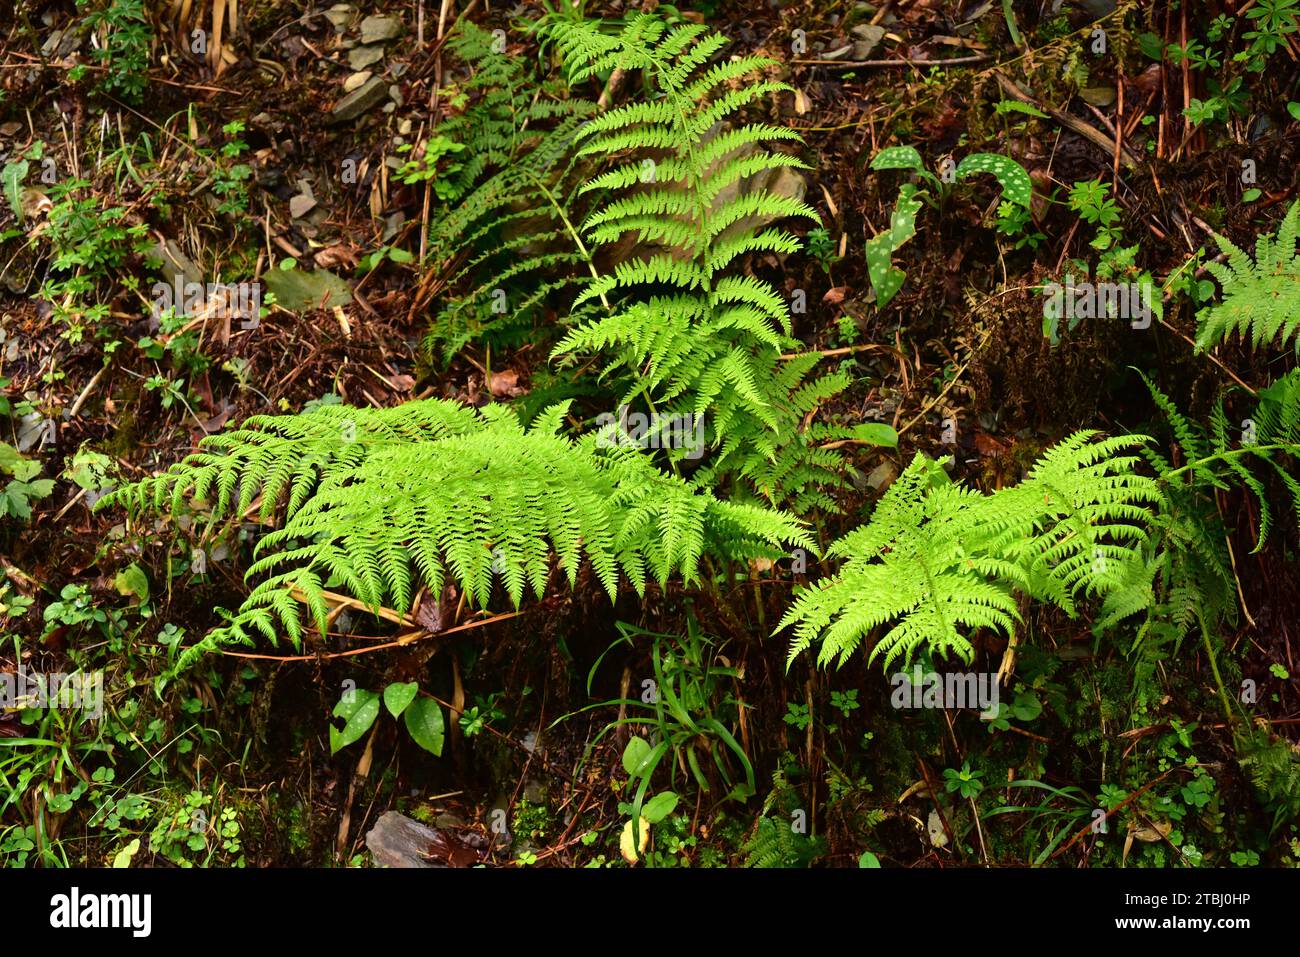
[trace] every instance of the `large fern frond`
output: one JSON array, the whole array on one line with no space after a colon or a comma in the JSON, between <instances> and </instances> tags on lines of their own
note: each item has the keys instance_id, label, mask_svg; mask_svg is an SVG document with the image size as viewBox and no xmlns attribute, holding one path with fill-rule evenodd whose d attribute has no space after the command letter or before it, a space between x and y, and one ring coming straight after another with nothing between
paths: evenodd
<instances>
[{"instance_id":1,"label":"large fern frond","mask_svg":"<svg viewBox=\"0 0 1300 957\"><path fill-rule=\"evenodd\" d=\"M846 560L837 573L800 594L776 629L795 627L790 659L820 640L819 663L845 662L879 626L893 625L871 648L869 660L883 653L885 666L909 661L922 648L935 655L953 653L969 662L974 654L968 631L984 627L1010 635L1018 619L1018 594L1053 602L1073 615L1078 594L1103 595L1119 585L1108 563L1121 567L1146 537L1150 516L1148 505L1159 498L1154 481L1131 472L1137 457L1123 453L1146 441L1143 437L1098 439L1095 433L1081 431L1055 446L1020 485L989 494L954 485L938 465L919 453L876 505L871 521L835 542L829 554Z\"/></svg>"},{"instance_id":2,"label":"large fern frond","mask_svg":"<svg viewBox=\"0 0 1300 957\"><path fill-rule=\"evenodd\" d=\"M196 508L211 507L213 517L244 513L260 495L264 517L284 516L284 524L261 539L249 577L264 577L232 620L186 654L182 667L205 649L283 630L296 645L304 636L299 603L305 603L321 634L327 629L326 587L338 587L373 608L389 607L406 614L419 587L439 595L445 581L452 578L475 604L486 605L497 582L516 606L526 590L542 595L554 559L572 584L584 560L612 597L622 573L639 592L649 578L663 584L672 573L694 581L703 555L748 559L796 544L816 550L805 527L783 512L719 500L699 485L663 473L638 451L601 445L592 435L577 442L557 434L568 406L551 407L526 430L511 410L495 405L479 413L442 400L423 400L380 412L327 406L301 415L255 418L238 432L205 440L205 448L162 475L118 491L103 502L132 508L175 508L188 499Z\"/></svg>"}]
</instances>

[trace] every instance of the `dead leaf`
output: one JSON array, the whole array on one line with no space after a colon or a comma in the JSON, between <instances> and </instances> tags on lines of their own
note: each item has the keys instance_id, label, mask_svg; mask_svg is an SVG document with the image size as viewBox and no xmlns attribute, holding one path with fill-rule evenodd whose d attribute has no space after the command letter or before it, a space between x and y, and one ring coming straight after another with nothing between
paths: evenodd
<instances>
[{"instance_id":1,"label":"dead leaf","mask_svg":"<svg viewBox=\"0 0 1300 957\"><path fill-rule=\"evenodd\" d=\"M650 823L645 817L641 817L639 824L639 847L633 847L633 822L630 818L625 824L620 841L620 851L625 860L630 864L635 864L639 858L639 854L643 854L647 848L650 834Z\"/></svg>"},{"instance_id":2,"label":"dead leaf","mask_svg":"<svg viewBox=\"0 0 1300 957\"><path fill-rule=\"evenodd\" d=\"M494 397L515 397L523 394L524 390L518 386L519 373L513 370L508 370L498 373L494 372L490 375L489 390Z\"/></svg>"},{"instance_id":3,"label":"dead leaf","mask_svg":"<svg viewBox=\"0 0 1300 957\"><path fill-rule=\"evenodd\" d=\"M319 250L313 256L316 267L329 269L343 266L350 270L355 268L358 261L356 253L349 243L337 243Z\"/></svg>"}]
</instances>

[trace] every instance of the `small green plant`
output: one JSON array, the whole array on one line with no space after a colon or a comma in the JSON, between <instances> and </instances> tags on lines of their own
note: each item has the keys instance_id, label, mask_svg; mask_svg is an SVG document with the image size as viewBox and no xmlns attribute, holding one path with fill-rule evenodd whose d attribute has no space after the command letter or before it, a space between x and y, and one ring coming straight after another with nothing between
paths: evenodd
<instances>
[{"instance_id":1,"label":"small green plant","mask_svg":"<svg viewBox=\"0 0 1300 957\"><path fill-rule=\"evenodd\" d=\"M625 707L630 714L605 726L592 745L620 726L649 728L658 736L655 744L638 756L634 777L641 782L634 806L639 808L650 779L665 757L669 757L670 783L676 789L679 773L688 773L702 792L711 793L713 772L727 790L724 799L744 801L754 794L755 783L753 765L732 731L743 704L727 693L727 685L740 680L739 670L718 662L720 654L713 641L700 633L692 616L685 636L671 636L650 632L619 621L620 636L597 660L588 675L588 690L601 663L613 647L634 646L638 639L649 639L653 678L647 678L640 698L616 699L589 706L582 711L613 706Z\"/></svg>"},{"instance_id":2,"label":"small green plant","mask_svg":"<svg viewBox=\"0 0 1300 957\"><path fill-rule=\"evenodd\" d=\"M1001 185L1006 203L1029 209L1032 197L1032 181L1022 166L1008 157L989 153L970 154L957 163L941 178L928 170L917 150L909 146L885 148L873 158L870 167L874 170L908 170L919 176L933 193L909 183L901 186L888 229L867 241L866 252L869 279L875 292L878 306L884 307L901 290L906 274L892 264L892 255L915 235L915 222L924 202L936 207L936 198L947 194L949 183L981 173L992 174ZM1002 222L1011 221L1003 215Z\"/></svg>"},{"instance_id":3,"label":"small green plant","mask_svg":"<svg viewBox=\"0 0 1300 957\"><path fill-rule=\"evenodd\" d=\"M945 790L949 793L956 793L965 799L972 799L978 797L984 789L982 779L985 773L981 770L972 770L968 762L964 762L960 770L950 768L944 769Z\"/></svg>"},{"instance_id":4,"label":"small green plant","mask_svg":"<svg viewBox=\"0 0 1300 957\"><path fill-rule=\"evenodd\" d=\"M331 724L329 731L331 755L357 741L372 728L383 706L395 720L401 719L411 739L422 748L436 756L441 756L445 737L444 719L441 708L435 700L420 693L417 682L396 682L386 686L381 693L352 687L344 692L333 712L334 717L343 719L345 725L341 729Z\"/></svg>"},{"instance_id":5,"label":"small green plant","mask_svg":"<svg viewBox=\"0 0 1300 957\"><path fill-rule=\"evenodd\" d=\"M53 490L55 480L35 478L43 470L40 461L24 458L10 445L0 442L0 477L9 476L8 480L0 490L0 518L11 517L24 521L31 517L31 502L47 497Z\"/></svg>"},{"instance_id":6,"label":"small green plant","mask_svg":"<svg viewBox=\"0 0 1300 957\"><path fill-rule=\"evenodd\" d=\"M1108 187L1099 179L1091 181L1076 182L1070 190L1068 201L1069 208L1077 213L1084 222L1096 227L1097 231L1090 245L1098 251L1109 250L1122 234L1119 224L1122 210L1110 195Z\"/></svg>"},{"instance_id":7,"label":"small green plant","mask_svg":"<svg viewBox=\"0 0 1300 957\"><path fill-rule=\"evenodd\" d=\"M90 9L82 24L98 36L99 42L93 47L93 55L105 69L97 85L100 91L111 96L119 96L131 102L139 102L147 84L152 31L142 0L77 0L78 10ZM84 70L76 70L71 79L78 79Z\"/></svg>"}]
</instances>

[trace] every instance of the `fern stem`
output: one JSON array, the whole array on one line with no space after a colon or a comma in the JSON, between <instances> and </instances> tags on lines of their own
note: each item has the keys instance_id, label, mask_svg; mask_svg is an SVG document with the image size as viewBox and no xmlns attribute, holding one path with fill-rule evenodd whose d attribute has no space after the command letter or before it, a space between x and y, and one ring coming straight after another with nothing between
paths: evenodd
<instances>
[{"instance_id":1,"label":"fern stem","mask_svg":"<svg viewBox=\"0 0 1300 957\"><path fill-rule=\"evenodd\" d=\"M574 242L585 261L594 280L599 280L601 276L594 264L593 257L570 220L564 208L556 199L546 184L530 172L530 177L552 205ZM601 302L608 311L611 307L606 295L603 291L600 295Z\"/></svg>"},{"instance_id":2,"label":"fern stem","mask_svg":"<svg viewBox=\"0 0 1300 957\"><path fill-rule=\"evenodd\" d=\"M1210 637L1209 630L1202 618L1198 615L1204 645L1210 664L1213 676L1215 680L1227 723L1230 729L1235 729L1236 719L1221 674L1218 667L1217 660Z\"/></svg>"},{"instance_id":3,"label":"fern stem","mask_svg":"<svg viewBox=\"0 0 1300 957\"><path fill-rule=\"evenodd\" d=\"M1294 451L1294 445L1282 443L1261 445L1251 445L1237 449L1214 454L1188 463L1181 467L1165 473L1160 477L1160 481L1166 481L1190 470L1195 470L1215 461L1224 461L1250 454L1273 451Z\"/></svg>"}]
</instances>

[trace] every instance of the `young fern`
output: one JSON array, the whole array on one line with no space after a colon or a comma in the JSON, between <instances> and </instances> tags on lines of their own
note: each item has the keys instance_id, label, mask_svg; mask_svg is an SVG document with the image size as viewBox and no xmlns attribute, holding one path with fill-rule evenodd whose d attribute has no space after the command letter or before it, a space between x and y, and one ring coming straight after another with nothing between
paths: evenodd
<instances>
[{"instance_id":1,"label":"young fern","mask_svg":"<svg viewBox=\"0 0 1300 957\"><path fill-rule=\"evenodd\" d=\"M577 157L572 147L577 130L596 110L595 103L568 96L563 83L546 82L525 67L523 59L495 50L493 34L466 22L448 43L453 54L474 71L459 87L459 96L475 102L442 123L435 132L453 143L455 162L436 182L442 199L454 202L431 221L429 237L432 256L446 263L441 286L455 291L434 321L426 344L448 359L468 342L525 328L551 296L576 288L597 275L589 250L577 232Z\"/></svg>"},{"instance_id":2,"label":"young fern","mask_svg":"<svg viewBox=\"0 0 1300 957\"><path fill-rule=\"evenodd\" d=\"M816 548L803 525L781 512L718 500L699 485L662 473L636 450L598 447L594 435L575 442L557 434L568 404L554 405L525 430L512 411L497 405L478 412L439 400L425 400L378 412L327 406L301 415L257 418L238 432L205 440L204 449L157 477L113 493L101 504L174 510L187 499L195 508L211 507L211 518L242 514L260 498L263 517L283 516L285 524L259 541L248 577L264 576L235 616L184 655L176 667L183 668L204 652L228 642L250 643L258 632L273 641L282 629L297 647L304 638L299 603L305 603L321 635L327 631L326 588L339 587L375 610L384 605L406 614L421 586L436 596L450 577L478 606L486 606L498 577L516 607L528 587L540 598L549 579L552 554L572 585L584 557L612 598L622 572L640 593L647 578L663 584L673 572L692 582L705 553L740 559L777 554L791 543Z\"/></svg>"},{"instance_id":3,"label":"young fern","mask_svg":"<svg viewBox=\"0 0 1300 957\"><path fill-rule=\"evenodd\" d=\"M1296 245L1300 230L1300 201L1296 201L1286 214L1275 238L1267 233L1258 237L1253 258L1226 238L1215 233L1215 242L1228 258L1226 264L1207 262L1206 267L1220 283L1223 301L1203 307L1198 314L1197 348L1203 350L1219 344L1235 333L1250 340L1255 347L1267 346L1277 339L1282 345L1296 338L1300 325L1300 260ZM1294 345L1300 352L1300 339Z\"/></svg>"},{"instance_id":4,"label":"young fern","mask_svg":"<svg viewBox=\"0 0 1300 957\"><path fill-rule=\"evenodd\" d=\"M796 197L741 187L757 176L806 167L797 157L768 149L766 143L800 141L795 130L764 123L741 123L737 112L789 87L762 77L775 61L749 55L709 66L727 40L694 23L669 27L652 16L637 14L612 36L593 23L556 22L548 30L575 84L612 69L641 70L657 98L609 109L579 130L579 156L601 157L613 167L583 185L581 192L609 194L584 221L583 231L596 246L610 246L630 236L639 243L640 253L589 284L577 301L613 300L612 311L570 332L555 349L558 356L587 351L611 354L605 372L625 376L624 404L641 401L662 414L706 417L714 454L701 475L707 482L738 473L764 498L800 509L832 503L819 489L837 481L838 455L813 449L814 434L802 426L820 404L848 384L842 375L804 383L816 356L785 361L781 354L796 347L786 300L767 281L737 273L739 259L753 253L788 254L799 250L799 240L785 230L764 224L791 217L816 218L816 212Z\"/></svg>"},{"instance_id":5,"label":"young fern","mask_svg":"<svg viewBox=\"0 0 1300 957\"><path fill-rule=\"evenodd\" d=\"M974 650L966 631L983 627L1010 635L1019 619L1018 596L1024 595L1055 604L1074 617L1079 596L1105 595L1118 585L1116 573L1146 538L1150 514L1147 506L1160 498L1153 480L1132 472L1139 459L1128 452L1148 440L1140 436L1102 438L1087 430L1073 435L1049 450L1020 485L988 494L953 484L938 464L919 454L876 505L871 521L832 544L829 554L846 560L838 573L810 587L797 598L776 629L794 628L790 660L819 640L818 664L845 663L877 626L895 623L871 648L869 661L883 654L886 669L899 660L906 666L921 648L934 655L954 654L970 662Z\"/></svg>"}]
</instances>

